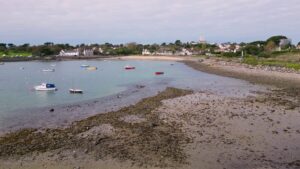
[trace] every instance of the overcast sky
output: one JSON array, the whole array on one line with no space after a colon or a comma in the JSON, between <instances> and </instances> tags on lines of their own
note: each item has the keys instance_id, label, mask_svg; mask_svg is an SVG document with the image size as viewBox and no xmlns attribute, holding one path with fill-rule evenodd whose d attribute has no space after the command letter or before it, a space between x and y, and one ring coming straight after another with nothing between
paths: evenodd
<instances>
[{"instance_id":1,"label":"overcast sky","mask_svg":"<svg viewBox=\"0 0 300 169\"><path fill-rule=\"evenodd\" d=\"M58 43L69 43L73 44L82 43L101 43L105 42L118 43L134 42L145 43L151 43L172 42L178 39L185 41L198 41L201 36L210 42L239 42L243 41L247 42L257 40L264 40L270 36L282 34L287 36L293 40L293 43L300 41L300 0L183 0L72 0L0 0L0 42L10 42L18 44L26 43L37 44L43 43L47 41Z\"/></svg>"}]
</instances>

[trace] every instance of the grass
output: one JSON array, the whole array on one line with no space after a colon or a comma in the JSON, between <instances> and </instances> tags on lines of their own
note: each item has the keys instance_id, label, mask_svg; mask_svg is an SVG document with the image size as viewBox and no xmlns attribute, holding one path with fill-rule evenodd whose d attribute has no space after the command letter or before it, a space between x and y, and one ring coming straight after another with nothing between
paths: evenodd
<instances>
[{"instance_id":1,"label":"grass","mask_svg":"<svg viewBox=\"0 0 300 169\"><path fill-rule=\"evenodd\" d=\"M263 60L259 62L259 64L264 65L271 66L284 67L297 70L300 70L300 63L292 62L285 61L275 60Z\"/></svg>"},{"instance_id":2,"label":"grass","mask_svg":"<svg viewBox=\"0 0 300 169\"><path fill-rule=\"evenodd\" d=\"M257 65L271 66L280 67L285 67L290 69L299 70L300 70L300 61L296 61L293 59L294 60L287 59L292 57L289 56L289 57L280 56L279 58L266 59L264 58L258 58L253 56L249 56L245 58L244 57L243 63L256 66Z\"/></svg>"},{"instance_id":3,"label":"grass","mask_svg":"<svg viewBox=\"0 0 300 169\"><path fill-rule=\"evenodd\" d=\"M32 55L32 53L28 52L19 52L9 51L8 53L0 52L0 58L3 57L18 57L16 56L21 57L27 57Z\"/></svg>"}]
</instances>

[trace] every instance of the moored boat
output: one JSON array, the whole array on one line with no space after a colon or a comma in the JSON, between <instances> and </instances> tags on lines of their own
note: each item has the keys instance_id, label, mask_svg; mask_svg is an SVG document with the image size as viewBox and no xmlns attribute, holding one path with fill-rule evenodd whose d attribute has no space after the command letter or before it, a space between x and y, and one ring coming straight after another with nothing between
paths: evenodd
<instances>
[{"instance_id":1,"label":"moored boat","mask_svg":"<svg viewBox=\"0 0 300 169\"><path fill-rule=\"evenodd\" d=\"M126 70L132 70L136 68L134 66L130 66L128 65L123 68Z\"/></svg>"},{"instance_id":2,"label":"moored boat","mask_svg":"<svg viewBox=\"0 0 300 169\"><path fill-rule=\"evenodd\" d=\"M34 87L35 90L38 91L54 91L58 89L56 87L55 84L45 83L41 83L43 84Z\"/></svg>"},{"instance_id":3,"label":"moored boat","mask_svg":"<svg viewBox=\"0 0 300 169\"><path fill-rule=\"evenodd\" d=\"M69 92L72 94L83 94L83 90L79 89L75 89L71 88L70 90L69 88Z\"/></svg>"},{"instance_id":4,"label":"moored boat","mask_svg":"<svg viewBox=\"0 0 300 169\"><path fill-rule=\"evenodd\" d=\"M87 68L91 66L87 65L84 64L79 67L83 68Z\"/></svg>"},{"instance_id":5,"label":"moored boat","mask_svg":"<svg viewBox=\"0 0 300 169\"><path fill-rule=\"evenodd\" d=\"M155 75L163 75L165 73L163 72L155 72Z\"/></svg>"},{"instance_id":6,"label":"moored boat","mask_svg":"<svg viewBox=\"0 0 300 169\"><path fill-rule=\"evenodd\" d=\"M55 72L55 69L44 69L41 71L46 72Z\"/></svg>"},{"instance_id":7,"label":"moored boat","mask_svg":"<svg viewBox=\"0 0 300 169\"><path fill-rule=\"evenodd\" d=\"M97 70L99 68L92 66L91 67L87 67L86 70Z\"/></svg>"}]
</instances>

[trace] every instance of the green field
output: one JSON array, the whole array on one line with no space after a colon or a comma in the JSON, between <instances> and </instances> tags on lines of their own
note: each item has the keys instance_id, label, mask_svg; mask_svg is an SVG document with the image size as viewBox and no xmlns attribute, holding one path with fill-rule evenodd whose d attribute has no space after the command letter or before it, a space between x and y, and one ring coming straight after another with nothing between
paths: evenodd
<instances>
[{"instance_id":1,"label":"green field","mask_svg":"<svg viewBox=\"0 0 300 169\"><path fill-rule=\"evenodd\" d=\"M252 65L262 65L271 66L284 67L297 70L300 70L300 52L298 53L287 53L279 55L274 56L270 58L259 58L252 56L246 57L243 62L244 63Z\"/></svg>"},{"instance_id":2,"label":"green field","mask_svg":"<svg viewBox=\"0 0 300 169\"><path fill-rule=\"evenodd\" d=\"M3 57L25 57L32 56L32 53L28 52L16 52L10 51L6 53L4 52L0 52L0 58Z\"/></svg>"}]
</instances>

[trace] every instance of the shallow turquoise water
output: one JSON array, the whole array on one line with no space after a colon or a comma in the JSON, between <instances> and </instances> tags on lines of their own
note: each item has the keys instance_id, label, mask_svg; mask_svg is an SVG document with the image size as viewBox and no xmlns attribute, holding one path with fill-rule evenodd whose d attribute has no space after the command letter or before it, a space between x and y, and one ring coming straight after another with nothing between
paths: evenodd
<instances>
[{"instance_id":1,"label":"shallow turquoise water","mask_svg":"<svg viewBox=\"0 0 300 169\"><path fill-rule=\"evenodd\" d=\"M179 72L174 67L170 66L170 62L140 61L63 61L59 62L23 62L7 63L0 67L0 112L10 111L23 108L41 107L58 104L69 103L97 98L114 94L122 91L126 89L126 85L146 81L150 81L159 78L154 75L154 71L162 71L169 72L164 75L164 78L176 76ZM33 87L43 82L55 83L59 91L53 92L41 92L33 91ZM84 95L73 95L68 93L68 89L74 87L84 90ZM85 64L98 67L98 71L88 71L79 66ZM136 66L136 70L123 70L126 64ZM47 68L54 68L56 72L42 72L42 70ZM19 68L24 67L24 70ZM54 64L56 66L50 66Z\"/></svg>"}]
</instances>

